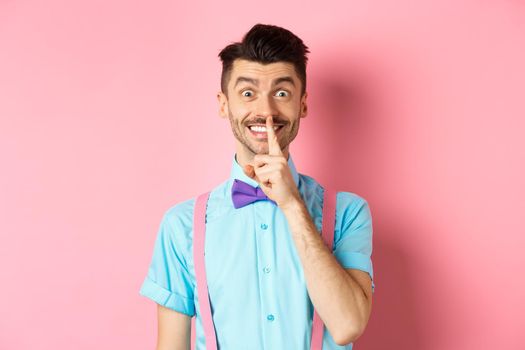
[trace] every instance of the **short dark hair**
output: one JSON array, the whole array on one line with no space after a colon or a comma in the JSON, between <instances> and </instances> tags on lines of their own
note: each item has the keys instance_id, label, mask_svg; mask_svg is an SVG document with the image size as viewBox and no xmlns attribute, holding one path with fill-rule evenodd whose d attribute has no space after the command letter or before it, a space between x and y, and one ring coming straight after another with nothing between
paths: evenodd
<instances>
[{"instance_id":1,"label":"short dark hair","mask_svg":"<svg viewBox=\"0 0 525 350\"><path fill-rule=\"evenodd\" d=\"M265 64L277 62L288 62L293 64L296 72L302 84L302 89L301 94L303 95L306 90L306 73L307 55L310 51L300 38L287 29L273 25L259 24L253 26L244 36L241 42L236 42L229 45L222 49L219 55L222 62L221 87L222 92L227 94L227 87L235 59L244 59Z\"/></svg>"}]
</instances>

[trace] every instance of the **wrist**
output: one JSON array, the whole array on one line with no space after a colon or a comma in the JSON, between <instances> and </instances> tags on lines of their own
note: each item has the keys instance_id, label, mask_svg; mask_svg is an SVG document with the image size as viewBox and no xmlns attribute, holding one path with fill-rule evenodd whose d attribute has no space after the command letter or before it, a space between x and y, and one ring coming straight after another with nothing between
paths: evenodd
<instances>
[{"instance_id":1,"label":"wrist","mask_svg":"<svg viewBox=\"0 0 525 350\"><path fill-rule=\"evenodd\" d=\"M304 203L300 195L301 194L295 194L297 195L290 196L289 201L288 199L285 203L281 203L279 206L284 213L286 214L290 212L296 212L304 207Z\"/></svg>"}]
</instances>

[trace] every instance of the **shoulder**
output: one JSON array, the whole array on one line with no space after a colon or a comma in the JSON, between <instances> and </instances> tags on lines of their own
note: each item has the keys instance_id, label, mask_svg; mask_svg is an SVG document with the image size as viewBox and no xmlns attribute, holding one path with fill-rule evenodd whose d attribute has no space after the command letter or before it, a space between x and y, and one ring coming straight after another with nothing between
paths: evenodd
<instances>
[{"instance_id":1,"label":"shoulder","mask_svg":"<svg viewBox=\"0 0 525 350\"><path fill-rule=\"evenodd\" d=\"M339 223L341 231L344 231L352 226L354 229L365 226L371 226L372 222L370 207L366 199L359 195L353 192L343 191L338 191L336 207L337 217L336 219Z\"/></svg>"},{"instance_id":2,"label":"shoulder","mask_svg":"<svg viewBox=\"0 0 525 350\"><path fill-rule=\"evenodd\" d=\"M367 200L361 196L353 192L345 191L337 191L337 207L342 209L349 210L354 210L358 208L368 204Z\"/></svg>"},{"instance_id":3,"label":"shoulder","mask_svg":"<svg viewBox=\"0 0 525 350\"><path fill-rule=\"evenodd\" d=\"M163 220L171 224L182 223L192 219L194 206L195 205L196 197L192 197L169 207L164 213Z\"/></svg>"},{"instance_id":4,"label":"shoulder","mask_svg":"<svg viewBox=\"0 0 525 350\"><path fill-rule=\"evenodd\" d=\"M193 218L195 206L198 197L202 194L209 192L209 203L213 203L213 205L208 205L207 212L207 216L214 215L214 208L221 208L221 205L214 205L218 203L221 204L221 202L225 196L225 190L227 183L226 181L208 191L204 191L171 206L164 212L162 221L167 224L173 227L179 227L191 229L193 225Z\"/></svg>"},{"instance_id":5,"label":"shoulder","mask_svg":"<svg viewBox=\"0 0 525 350\"><path fill-rule=\"evenodd\" d=\"M342 229L347 228L350 224L369 219L371 218L370 210L368 202L363 196L351 191L345 191L332 187L331 188L336 191L336 222L343 227ZM312 202L322 203L324 192L328 187L321 184L312 177L304 174L300 174L300 185L303 191Z\"/></svg>"},{"instance_id":6,"label":"shoulder","mask_svg":"<svg viewBox=\"0 0 525 350\"><path fill-rule=\"evenodd\" d=\"M184 247L190 243L193 223L193 211L195 200L197 198L190 198L169 207L163 214L160 226L160 231L165 238L173 242L179 242L176 244L180 247ZM182 243L186 241L186 245Z\"/></svg>"},{"instance_id":7,"label":"shoulder","mask_svg":"<svg viewBox=\"0 0 525 350\"><path fill-rule=\"evenodd\" d=\"M336 198L337 202L337 209L346 209L344 210L355 209L364 205L368 205L367 201L361 196L354 192L348 191L340 191L336 188L332 188L337 192ZM324 186L318 182L312 177L304 174L299 174L300 178L300 186L307 192L314 195L317 199L321 199L327 186Z\"/></svg>"}]
</instances>

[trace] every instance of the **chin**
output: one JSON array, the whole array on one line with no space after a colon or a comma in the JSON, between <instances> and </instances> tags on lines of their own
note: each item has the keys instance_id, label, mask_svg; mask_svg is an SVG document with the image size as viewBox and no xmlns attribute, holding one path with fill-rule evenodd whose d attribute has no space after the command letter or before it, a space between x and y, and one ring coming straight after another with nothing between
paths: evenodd
<instances>
[{"instance_id":1,"label":"chin","mask_svg":"<svg viewBox=\"0 0 525 350\"><path fill-rule=\"evenodd\" d=\"M269 151L268 148L260 148L256 149L256 150L255 154L268 154Z\"/></svg>"}]
</instances>

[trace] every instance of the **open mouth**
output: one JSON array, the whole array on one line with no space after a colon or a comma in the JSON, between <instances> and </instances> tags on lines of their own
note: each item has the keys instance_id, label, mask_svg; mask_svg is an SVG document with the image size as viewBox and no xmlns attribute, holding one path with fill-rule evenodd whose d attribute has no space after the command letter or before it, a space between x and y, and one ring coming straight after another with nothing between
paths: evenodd
<instances>
[{"instance_id":1,"label":"open mouth","mask_svg":"<svg viewBox=\"0 0 525 350\"><path fill-rule=\"evenodd\" d=\"M267 134L266 125L254 124L252 125L247 126L247 128L252 135L256 138L261 139L265 139L267 138ZM278 124L274 125L274 132L275 132L277 136L281 130L282 129L283 129L284 124Z\"/></svg>"}]
</instances>

